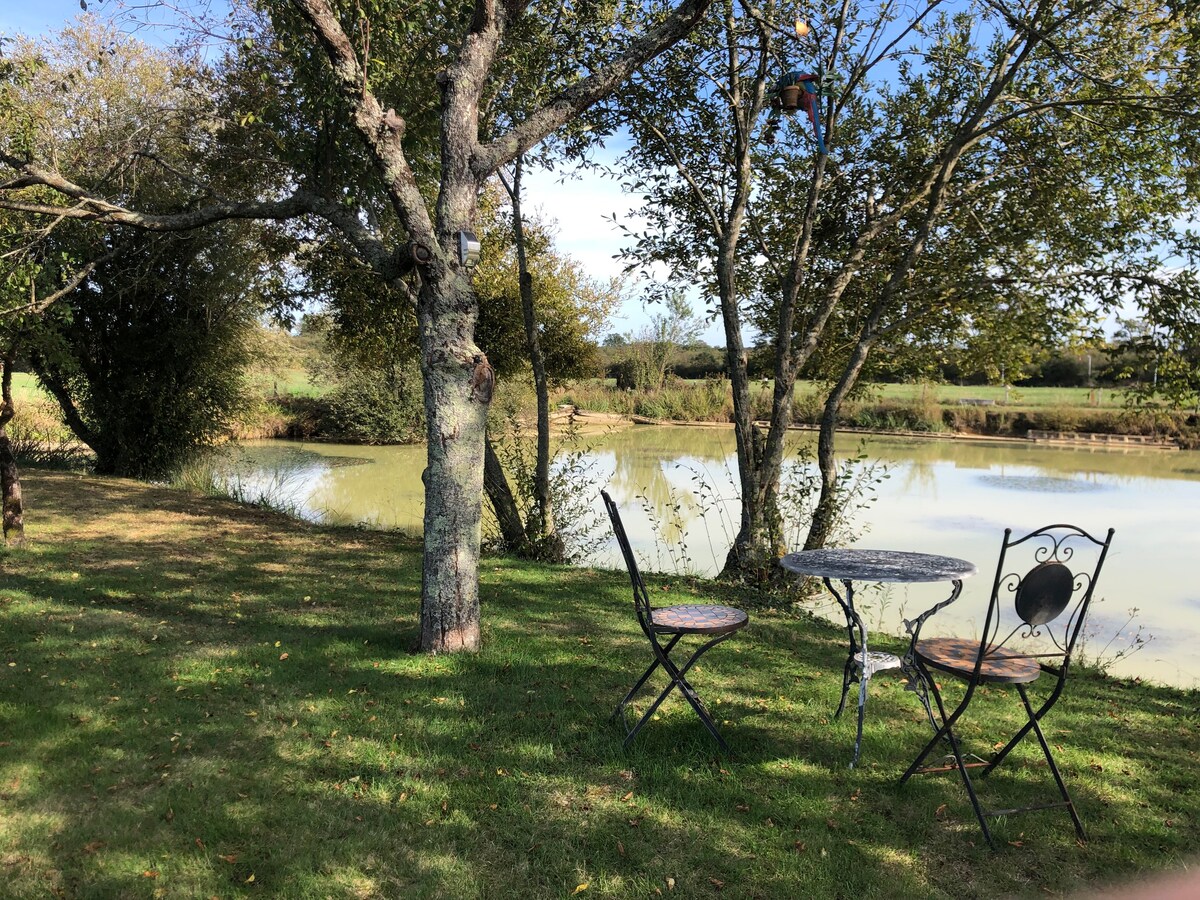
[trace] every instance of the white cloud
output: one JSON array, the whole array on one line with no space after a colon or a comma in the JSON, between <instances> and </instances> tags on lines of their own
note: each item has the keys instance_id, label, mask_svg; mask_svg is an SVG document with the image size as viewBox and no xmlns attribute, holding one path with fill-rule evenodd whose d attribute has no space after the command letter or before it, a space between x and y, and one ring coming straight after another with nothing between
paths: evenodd
<instances>
[{"instance_id":1,"label":"white cloud","mask_svg":"<svg viewBox=\"0 0 1200 900\"><path fill-rule=\"evenodd\" d=\"M575 170L564 174L554 172L532 171L525 175L526 205L557 229L556 243L563 252L578 260L589 274L596 278L622 277L623 264L614 258L622 248L625 237L613 218L635 229L644 224L637 212L642 202L639 196L624 191L619 183L596 172ZM611 332L636 332L648 323L653 309L648 311L635 290L627 290L619 314L612 322ZM713 323L702 336L709 344L724 346L723 330L719 323ZM665 278L666 269L656 266L651 268L650 274ZM635 288L636 281L630 278L629 287ZM701 305L693 299L693 306Z\"/></svg>"}]
</instances>

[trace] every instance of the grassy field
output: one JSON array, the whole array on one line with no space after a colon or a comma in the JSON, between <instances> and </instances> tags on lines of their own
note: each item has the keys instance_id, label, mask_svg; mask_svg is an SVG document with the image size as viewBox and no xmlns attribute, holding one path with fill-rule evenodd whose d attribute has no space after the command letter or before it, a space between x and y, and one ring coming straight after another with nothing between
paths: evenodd
<instances>
[{"instance_id":1,"label":"grassy field","mask_svg":"<svg viewBox=\"0 0 1200 900\"><path fill-rule=\"evenodd\" d=\"M932 392L932 399L945 405L957 405L962 400L989 400L1008 407L1025 408L1049 407L1094 408L1120 409L1125 405L1124 391L1108 388L1100 389L1049 387L1016 387L1006 390L1002 385L964 386L945 384L885 384L874 387L882 399L909 402L920 400L926 391ZM816 389L808 382L797 385L797 393L811 392Z\"/></svg>"},{"instance_id":2,"label":"grassy field","mask_svg":"<svg viewBox=\"0 0 1200 900\"><path fill-rule=\"evenodd\" d=\"M958 405L961 400L989 400L997 404L1018 408L1048 407L1095 408L1119 409L1125 406L1125 393L1119 389L1105 388L1099 389L1080 387L1014 387L1007 389L998 385L967 386L948 384L921 383L876 384L869 388L868 396L886 401L915 402L926 398L944 405ZM796 397L802 397L819 393L822 398L829 388L806 381L797 381L795 388ZM595 382L611 388L615 386L615 379L602 379ZM755 382L754 387L760 390L773 383ZM702 381L689 381L684 384L702 384Z\"/></svg>"},{"instance_id":3,"label":"grassy field","mask_svg":"<svg viewBox=\"0 0 1200 900\"><path fill-rule=\"evenodd\" d=\"M329 389L328 385L317 385L313 383L308 372L302 368L295 368L269 373L259 373L252 375L250 381L252 389L267 397L278 395L283 396L316 397L328 393Z\"/></svg>"},{"instance_id":4,"label":"grassy field","mask_svg":"<svg viewBox=\"0 0 1200 900\"><path fill-rule=\"evenodd\" d=\"M1092 839L1079 846L1066 814L1054 810L997 822L998 853L983 844L961 784L953 774L895 783L927 732L913 698L887 677L873 681L861 768L849 770L853 717L833 722L844 635L802 616L754 606L749 628L708 657L694 678L735 750L722 758L686 704L674 696L627 753L606 715L647 661L648 649L634 622L625 575L488 559L483 568L484 651L472 656L414 656L420 573L418 547L388 534L312 527L265 512L130 482L33 471L25 479L29 545L3 551L0 599L0 860L6 897L856 897L1055 896L1184 864L1198 842L1200 717L1196 694L1081 675L1046 724ZM1034 748L1023 748L981 788L986 802L1016 806L1043 796L1050 777ZM1013 698L996 691L979 699L964 735L985 750L1018 722ZM749 604L754 600L708 586L653 582L661 604L712 598Z\"/></svg>"},{"instance_id":5,"label":"grassy field","mask_svg":"<svg viewBox=\"0 0 1200 900\"><path fill-rule=\"evenodd\" d=\"M38 384L36 377L32 373L14 372L13 377L13 388L14 402L18 404L25 402L43 399L47 397Z\"/></svg>"}]
</instances>

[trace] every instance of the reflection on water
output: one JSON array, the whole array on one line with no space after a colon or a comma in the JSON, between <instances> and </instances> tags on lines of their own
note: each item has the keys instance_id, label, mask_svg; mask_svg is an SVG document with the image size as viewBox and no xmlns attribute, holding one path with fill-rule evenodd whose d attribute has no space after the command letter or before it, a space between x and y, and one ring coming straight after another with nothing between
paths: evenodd
<instances>
[{"instance_id":1,"label":"reflection on water","mask_svg":"<svg viewBox=\"0 0 1200 900\"><path fill-rule=\"evenodd\" d=\"M991 443L881 439L863 444L869 458L888 462L889 477L875 485L876 502L859 513L857 546L924 551L971 559L980 569L957 603L936 619L961 632L981 625L1003 528L1026 531L1054 522L1072 522L1098 535L1111 526L1117 531L1090 620L1098 650L1117 632L1142 626L1154 639L1143 651L1115 665L1114 673L1141 675L1189 687L1200 683L1200 666L1190 650L1200 641L1200 600L1196 595L1193 563L1200 555L1200 453L1057 448ZM738 522L733 433L726 429L637 427L589 438L597 487L606 486L621 508L630 539L649 570L685 565L702 574L718 570ZM332 523L355 523L419 533L423 512L423 447L376 447L261 442L243 445L242 478L260 477L288 485L297 507L306 517ZM895 586L861 592L871 625L896 633L904 616L910 617L944 597L944 585ZM615 567L621 564L611 541L594 562ZM856 450L857 439L842 435L838 444L848 453ZM797 432L794 447L811 444L812 436ZM1125 626L1132 608L1140 610L1129 626ZM1110 654L1127 638L1117 637Z\"/></svg>"},{"instance_id":2,"label":"reflection on water","mask_svg":"<svg viewBox=\"0 0 1200 900\"><path fill-rule=\"evenodd\" d=\"M420 478L425 462L424 447L371 447L277 441L244 442L228 452L220 467L239 497L253 500L261 497L308 520L332 524L358 524L416 534L422 530L423 488Z\"/></svg>"},{"instance_id":3,"label":"reflection on water","mask_svg":"<svg viewBox=\"0 0 1200 900\"><path fill-rule=\"evenodd\" d=\"M1108 489L1109 485L1100 482L1035 475L1000 475L985 474L978 478L984 484L1010 490L1050 493L1075 493Z\"/></svg>"}]
</instances>

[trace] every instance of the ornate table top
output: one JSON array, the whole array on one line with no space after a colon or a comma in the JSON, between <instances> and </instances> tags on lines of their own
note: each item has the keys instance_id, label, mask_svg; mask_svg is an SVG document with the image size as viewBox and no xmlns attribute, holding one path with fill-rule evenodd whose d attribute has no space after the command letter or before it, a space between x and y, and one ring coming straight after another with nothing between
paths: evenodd
<instances>
[{"instance_id":1,"label":"ornate table top","mask_svg":"<svg viewBox=\"0 0 1200 900\"><path fill-rule=\"evenodd\" d=\"M971 562L956 558L915 552L865 549L823 549L786 554L780 561L783 568L795 574L842 580L897 583L916 583L960 580L977 573L977 567Z\"/></svg>"}]
</instances>

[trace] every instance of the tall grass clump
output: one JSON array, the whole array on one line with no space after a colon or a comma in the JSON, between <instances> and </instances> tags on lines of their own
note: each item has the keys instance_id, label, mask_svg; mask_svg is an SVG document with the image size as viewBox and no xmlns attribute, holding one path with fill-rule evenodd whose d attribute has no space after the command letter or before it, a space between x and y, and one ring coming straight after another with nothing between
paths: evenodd
<instances>
[{"instance_id":1,"label":"tall grass clump","mask_svg":"<svg viewBox=\"0 0 1200 900\"><path fill-rule=\"evenodd\" d=\"M579 410L628 416L633 414L636 401L634 391L618 389L601 381L582 381L571 386L570 393L570 400Z\"/></svg>"},{"instance_id":2,"label":"tall grass clump","mask_svg":"<svg viewBox=\"0 0 1200 900\"><path fill-rule=\"evenodd\" d=\"M19 465L63 469L80 468L90 463L93 457L89 449L78 440L63 422L57 405L48 399L39 398L24 400L16 404L16 411L6 430L15 456Z\"/></svg>"},{"instance_id":3,"label":"tall grass clump","mask_svg":"<svg viewBox=\"0 0 1200 900\"><path fill-rule=\"evenodd\" d=\"M308 510L300 496L302 485L294 468L283 465L264 470L246 463L241 450L222 448L197 456L176 469L167 482L170 487L207 497L226 499L245 505L275 511L297 519L314 520L322 518Z\"/></svg>"},{"instance_id":4,"label":"tall grass clump","mask_svg":"<svg viewBox=\"0 0 1200 900\"><path fill-rule=\"evenodd\" d=\"M671 378L660 388L652 390L631 390L596 382L581 382L571 387L570 397L576 407L582 410L628 416L635 415L671 421L727 422L732 420L732 397L729 382L725 379L711 378L696 383Z\"/></svg>"},{"instance_id":5,"label":"tall grass clump","mask_svg":"<svg viewBox=\"0 0 1200 900\"><path fill-rule=\"evenodd\" d=\"M651 418L678 421L729 422L732 416L732 399L728 380L707 379L701 383L670 382L660 390L643 394L635 400L634 413Z\"/></svg>"}]
</instances>

